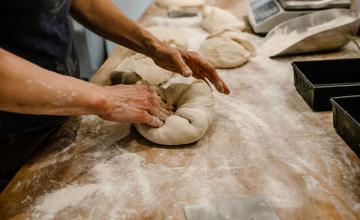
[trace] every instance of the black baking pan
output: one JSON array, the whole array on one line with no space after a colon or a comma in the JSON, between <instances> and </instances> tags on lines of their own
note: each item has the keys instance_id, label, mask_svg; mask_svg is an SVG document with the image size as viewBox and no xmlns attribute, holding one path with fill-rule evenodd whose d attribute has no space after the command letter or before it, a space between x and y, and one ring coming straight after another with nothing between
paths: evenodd
<instances>
[{"instance_id":1,"label":"black baking pan","mask_svg":"<svg viewBox=\"0 0 360 220\"><path fill-rule=\"evenodd\" d=\"M332 97L354 95L360 95L360 58L353 59L322 60L318 61L296 61L292 63L294 71L294 83L297 90L313 111L331 111L331 107L330 98Z\"/></svg>"},{"instance_id":2,"label":"black baking pan","mask_svg":"<svg viewBox=\"0 0 360 220\"><path fill-rule=\"evenodd\" d=\"M360 158L360 95L356 96L335 97L331 99L333 114L333 125L337 132Z\"/></svg>"}]
</instances>

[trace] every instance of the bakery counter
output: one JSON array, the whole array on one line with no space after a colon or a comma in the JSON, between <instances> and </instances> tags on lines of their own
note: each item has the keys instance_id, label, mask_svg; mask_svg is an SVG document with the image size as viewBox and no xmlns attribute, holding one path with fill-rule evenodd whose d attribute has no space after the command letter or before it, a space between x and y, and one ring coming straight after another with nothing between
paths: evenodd
<instances>
[{"instance_id":1,"label":"bakery counter","mask_svg":"<svg viewBox=\"0 0 360 220\"><path fill-rule=\"evenodd\" d=\"M351 150L336 133L332 125L332 117L331 112L316 113L311 110L296 91L293 82L293 75L291 61L330 58L357 57L359 53L354 45L350 44L340 51L324 54L271 59L259 54L241 68L222 70L218 71L231 90L231 94L226 96L214 91L215 103L215 115L213 124L202 139L195 143L182 146L171 147L154 144L141 137L130 124L115 123L104 121L95 116L73 117L66 123L53 142L37 153L19 172L0 196L0 219L185 219L184 207L205 202L229 200L247 197L260 196L267 199L280 219L342 219L346 220L359 219L360 213L360 161ZM95 81L99 82L107 76L129 52L122 47L118 47L96 74ZM233 12L240 17L245 14L246 1L221 1L212 2ZM152 5L140 21L146 26L153 17L161 15L163 11ZM260 46L262 38L253 36L252 40L256 47Z\"/></svg>"}]
</instances>

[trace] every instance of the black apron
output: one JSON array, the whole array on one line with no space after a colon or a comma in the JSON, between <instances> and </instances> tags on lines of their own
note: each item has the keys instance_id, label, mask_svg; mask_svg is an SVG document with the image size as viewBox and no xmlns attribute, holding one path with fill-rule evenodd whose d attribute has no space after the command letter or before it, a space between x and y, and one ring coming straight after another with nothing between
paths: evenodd
<instances>
[{"instance_id":1,"label":"black apron","mask_svg":"<svg viewBox=\"0 0 360 220\"><path fill-rule=\"evenodd\" d=\"M50 70L66 75L79 77L79 70L77 58L73 43L72 34L70 30L68 16L71 3L71 0L0 0L0 47L19 56L44 68ZM4 112L0 112L0 136L21 132L38 127L63 119L65 117L44 116L19 114Z\"/></svg>"},{"instance_id":2,"label":"black apron","mask_svg":"<svg viewBox=\"0 0 360 220\"><path fill-rule=\"evenodd\" d=\"M71 4L71 0L0 0L0 47L14 54L38 65L46 69L54 71L61 74L79 77L79 68L68 17ZM44 139L48 136L66 120L66 117L33 115L21 114L0 111L0 190L1 188L1 182L6 182L32 154Z\"/></svg>"}]
</instances>

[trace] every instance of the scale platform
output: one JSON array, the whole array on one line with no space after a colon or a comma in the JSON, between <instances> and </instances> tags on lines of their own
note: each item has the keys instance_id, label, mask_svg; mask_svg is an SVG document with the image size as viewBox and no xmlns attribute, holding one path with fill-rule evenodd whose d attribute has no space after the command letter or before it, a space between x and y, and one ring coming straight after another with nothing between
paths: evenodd
<instances>
[{"instance_id":1,"label":"scale platform","mask_svg":"<svg viewBox=\"0 0 360 220\"><path fill-rule=\"evenodd\" d=\"M350 0L254 0L250 3L249 14L249 20L252 28L255 33L260 34L266 34L272 29L279 24L290 19L317 11L322 10L333 8L350 8Z\"/></svg>"}]
</instances>

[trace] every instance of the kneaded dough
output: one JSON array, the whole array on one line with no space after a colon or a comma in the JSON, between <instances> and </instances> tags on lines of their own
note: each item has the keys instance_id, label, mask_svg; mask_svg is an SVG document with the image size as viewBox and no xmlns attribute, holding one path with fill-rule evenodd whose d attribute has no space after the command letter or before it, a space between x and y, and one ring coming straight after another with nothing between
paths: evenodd
<instances>
[{"instance_id":1,"label":"kneaded dough","mask_svg":"<svg viewBox=\"0 0 360 220\"><path fill-rule=\"evenodd\" d=\"M154 35L160 40L166 44L170 46L174 46L175 47L184 49L188 49L189 47L186 35L181 31L175 28L159 26L150 26L152 27L147 27L146 30L147 30Z\"/></svg>"},{"instance_id":2,"label":"kneaded dough","mask_svg":"<svg viewBox=\"0 0 360 220\"><path fill-rule=\"evenodd\" d=\"M156 65L152 59L142 54L137 53L135 54L130 56L126 58L116 67L116 71L123 72L133 72L137 74L144 80L148 82L152 85L159 85L167 81L174 73L170 71L164 69Z\"/></svg>"},{"instance_id":3,"label":"kneaded dough","mask_svg":"<svg viewBox=\"0 0 360 220\"><path fill-rule=\"evenodd\" d=\"M204 0L156 0L156 4L160 7L170 9L168 8L173 8L190 7L196 7L201 6L205 4Z\"/></svg>"},{"instance_id":4,"label":"kneaded dough","mask_svg":"<svg viewBox=\"0 0 360 220\"><path fill-rule=\"evenodd\" d=\"M207 6L203 9L202 14L203 18L202 19L201 25L203 29L210 33L217 31L220 29L227 28L235 28L239 30L244 30L246 27L245 22L241 21L234 15L228 11L217 7L211 6Z\"/></svg>"},{"instance_id":5,"label":"kneaded dough","mask_svg":"<svg viewBox=\"0 0 360 220\"><path fill-rule=\"evenodd\" d=\"M154 128L141 124L136 124L135 126L139 133L147 139L155 143L165 145L177 145L193 143L203 137L210 126L213 120L214 98L211 89L202 81L198 80L190 84L179 83L170 85L165 91L164 94L166 99L166 103L177 108L174 114L168 117L162 127L158 128Z\"/></svg>"},{"instance_id":6,"label":"kneaded dough","mask_svg":"<svg viewBox=\"0 0 360 220\"><path fill-rule=\"evenodd\" d=\"M252 55L255 55L256 51L254 47L244 33L230 29L225 29L210 35L208 37L200 46L200 53L212 64L217 68L235 68L240 66L246 63Z\"/></svg>"},{"instance_id":7,"label":"kneaded dough","mask_svg":"<svg viewBox=\"0 0 360 220\"><path fill-rule=\"evenodd\" d=\"M132 85L139 81L143 80L142 79L137 73L130 71L123 71L125 72L117 71L112 71L109 76L111 85L116 85L121 84L128 85Z\"/></svg>"}]
</instances>

